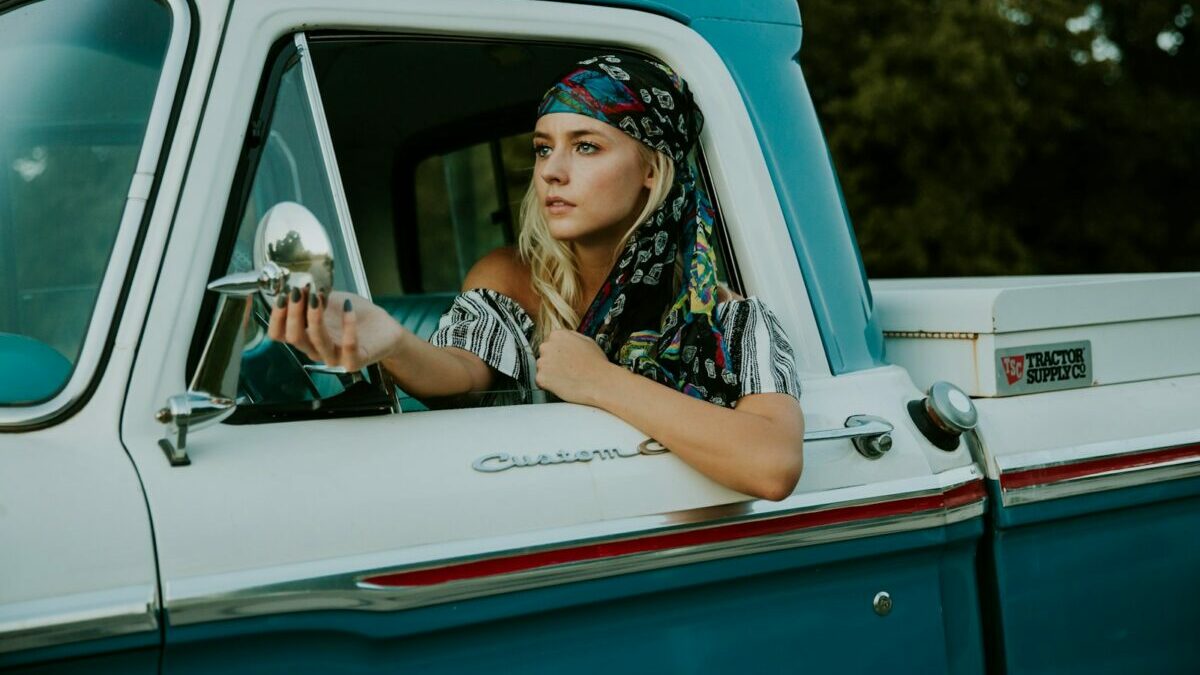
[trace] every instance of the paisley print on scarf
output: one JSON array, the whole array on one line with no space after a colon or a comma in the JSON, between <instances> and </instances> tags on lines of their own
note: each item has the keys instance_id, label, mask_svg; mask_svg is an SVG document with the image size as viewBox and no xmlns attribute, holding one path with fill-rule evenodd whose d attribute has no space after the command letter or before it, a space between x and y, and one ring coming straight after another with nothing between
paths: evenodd
<instances>
[{"instance_id":1,"label":"paisley print on scarf","mask_svg":"<svg viewBox=\"0 0 1200 675\"><path fill-rule=\"evenodd\" d=\"M663 204L636 230L581 320L578 331L593 338L611 361L663 384L718 405L732 406L739 396L740 387L723 334L715 318L717 285L714 252L710 244L714 219L712 204L699 181L692 154L704 121L685 82L667 66L653 60L625 55L603 55L581 61L545 94L538 115L565 112L586 115L616 127L651 148L669 154L675 165L675 179ZM674 288L676 260L684 267L679 289Z\"/></svg>"}]
</instances>

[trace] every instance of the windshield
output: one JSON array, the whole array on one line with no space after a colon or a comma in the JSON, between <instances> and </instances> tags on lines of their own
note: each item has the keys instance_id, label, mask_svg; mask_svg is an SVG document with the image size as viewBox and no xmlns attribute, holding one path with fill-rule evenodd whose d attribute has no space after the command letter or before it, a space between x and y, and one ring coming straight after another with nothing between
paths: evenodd
<instances>
[{"instance_id":1,"label":"windshield","mask_svg":"<svg viewBox=\"0 0 1200 675\"><path fill-rule=\"evenodd\" d=\"M22 405L50 399L66 384L78 359L122 217L170 37L171 15L167 6L153 0L45 0L23 4L0 15L0 405Z\"/></svg>"}]
</instances>

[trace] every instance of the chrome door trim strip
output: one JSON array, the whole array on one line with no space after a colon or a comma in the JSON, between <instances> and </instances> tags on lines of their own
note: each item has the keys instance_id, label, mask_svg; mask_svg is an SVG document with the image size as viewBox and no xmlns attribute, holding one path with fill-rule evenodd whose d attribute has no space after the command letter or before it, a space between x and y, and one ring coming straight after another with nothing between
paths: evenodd
<instances>
[{"instance_id":1,"label":"chrome door trim strip","mask_svg":"<svg viewBox=\"0 0 1200 675\"><path fill-rule=\"evenodd\" d=\"M1200 443L1151 449L1065 462L1054 462L1002 471L1000 476L1001 502L1007 507L1061 498L1200 476Z\"/></svg>"},{"instance_id":2,"label":"chrome door trim strip","mask_svg":"<svg viewBox=\"0 0 1200 675\"><path fill-rule=\"evenodd\" d=\"M740 547L745 542L765 542L801 535L801 542L812 542L811 532L837 533L840 525L853 527L860 523L897 522L905 516L916 514L924 515L945 507L946 492L926 492L897 499L801 509L769 517L736 518L690 527L667 528L663 531L641 532L628 536L550 546L536 551L504 552L480 558L458 561L439 561L433 565L417 565L364 575L356 581L357 586L364 589L409 588L416 586L442 586L464 579L495 577L519 571L553 568L569 564L605 561L651 553L691 552L697 550L720 550ZM978 489L978 499L983 497L982 481L966 485ZM792 545L785 544L764 549L786 548Z\"/></svg>"},{"instance_id":3,"label":"chrome door trim strip","mask_svg":"<svg viewBox=\"0 0 1200 675\"><path fill-rule=\"evenodd\" d=\"M781 503L746 502L534 533L515 546L514 536L456 546L432 545L355 559L297 566L292 570L265 570L168 584L166 606L172 625L179 626L234 618L319 610L394 611L641 571L866 537L933 528L982 516L986 497L981 473L974 465L926 479L924 488L858 500L811 503L813 495L798 495ZM390 578L430 582L398 586L377 582ZM574 561L563 552L586 551ZM487 574L462 575L463 569ZM540 564L512 565L513 560ZM944 488L928 483L949 483ZM612 555L593 555L602 550Z\"/></svg>"},{"instance_id":4,"label":"chrome door trim strip","mask_svg":"<svg viewBox=\"0 0 1200 675\"><path fill-rule=\"evenodd\" d=\"M0 605L0 654L82 641L122 636L142 632L158 632L156 589L152 586L131 586L96 592L77 594L59 598L42 599Z\"/></svg>"},{"instance_id":5,"label":"chrome door trim strip","mask_svg":"<svg viewBox=\"0 0 1200 675\"><path fill-rule=\"evenodd\" d=\"M129 259L140 230L160 158L166 150L163 146L183 75L183 70L192 31L190 11L185 0L163 0L172 13L172 29L137 162L126 199L126 203L79 355L69 379L61 391L49 400L35 405L18 407L0 407L0 429L45 424L65 409L73 407L84 398L103 360L122 292L132 263Z\"/></svg>"},{"instance_id":6,"label":"chrome door trim strip","mask_svg":"<svg viewBox=\"0 0 1200 675\"><path fill-rule=\"evenodd\" d=\"M1115 440L1108 440L1077 445L1053 447L1048 449L995 456L995 464L999 474L995 475L989 474L989 478L997 479L1002 474L1030 469L1064 465L1086 460L1135 454L1161 449L1200 444L1200 430L1193 429L1183 431L1155 434Z\"/></svg>"},{"instance_id":7,"label":"chrome door trim strip","mask_svg":"<svg viewBox=\"0 0 1200 675\"><path fill-rule=\"evenodd\" d=\"M972 502L958 506L948 506L945 512L945 524L949 525L970 520L976 518L982 517L985 513L986 499L986 495L977 501ZM979 490L986 492L981 485Z\"/></svg>"}]
</instances>

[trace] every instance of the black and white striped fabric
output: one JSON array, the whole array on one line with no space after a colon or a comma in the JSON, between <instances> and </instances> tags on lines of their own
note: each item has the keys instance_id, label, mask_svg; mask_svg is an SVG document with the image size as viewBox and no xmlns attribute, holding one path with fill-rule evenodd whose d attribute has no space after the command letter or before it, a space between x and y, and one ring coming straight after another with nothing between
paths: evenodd
<instances>
[{"instance_id":1,"label":"black and white striped fabric","mask_svg":"<svg viewBox=\"0 0 1200 675\"><path fill-rule=\"evenodd\" d=\"M536 360L530 343L535 327L533 320L517 302L491 289L475 289L460 294L442 317L430 341L435 346L460 348L474 353L501 375L511 378L513 386L522 393L536 389L534 380ZM776 316L756 297L718 303L717 318L728 345L733 372L737 373L742 396L760 393L783 393L799 399L800 387L795 373L793 349ZM519 401L511 396L487 400L491 405Z\"/></svg>"}]
</instances>

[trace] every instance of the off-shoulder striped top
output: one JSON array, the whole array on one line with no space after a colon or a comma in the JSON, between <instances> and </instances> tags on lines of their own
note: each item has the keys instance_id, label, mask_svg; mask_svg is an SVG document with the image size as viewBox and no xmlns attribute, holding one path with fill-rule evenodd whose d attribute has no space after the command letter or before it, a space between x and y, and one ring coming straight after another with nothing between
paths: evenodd
<instances>
[{"instance_id":1,"label":"off-shoulder striped top","mask_svg":"<svg viewBox=\"0 0 1200 675\"><path fill-rule=\"evenodd\" d=\"M460 294L441 318L430 342L436 346L452 346L472 352L500 374L509 379L518 400L510 396L489 403L518 402L536 389L534 378L536 362L531 343L535 328L534 321L516 301L492 289L474 289ZM729 348L733 369L739 377L742 396L760 393L783 393L799 399L800 387L795 373L793 349L775 314L759 299L752 297L718 303L717 317ZM508 388L501 383L496 389Z\"/></svg>"}]
</instances>

